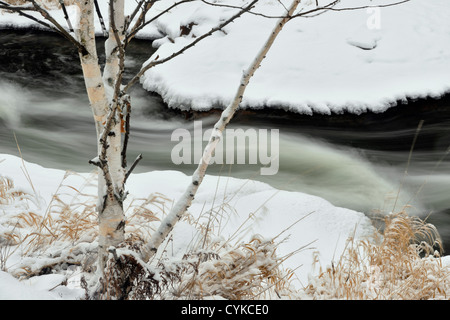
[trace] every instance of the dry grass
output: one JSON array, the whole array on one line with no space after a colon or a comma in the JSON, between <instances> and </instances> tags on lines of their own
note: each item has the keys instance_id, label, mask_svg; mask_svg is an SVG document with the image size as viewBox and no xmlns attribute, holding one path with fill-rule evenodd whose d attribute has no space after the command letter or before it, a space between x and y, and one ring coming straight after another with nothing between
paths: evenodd
<instances>
[{"instance_id":1,"label":"dry grass","mask_svg":"<svg viewBox=\"0 0 450 320\"><path fill-rule=\"evenodd\" d=\"M229 202L224 199L223 203L213 204L210 210L202 211L196 219L188 213L182 220L193 227L197 232L190 242L185 244L186 252L182 257L173 254L171 247L174 241L172 236L163 244L150 264L146 264L138 259L141 244L145 243L144 237L148 235L142 233L128 232L128 240L117 251L110 255L105 276L109 286L104 286L105 290L101 298L136 299L140 300L153 299L202 299L212 297L219 297L232 300L269 299L298 299L298 293L291 284L294 274L294 270L284 270L281 263L291 255L283 257L277 255L278 244L275 239L265 239L258 234L246 241L241 240L231 241L219 236L227 215L236 214L235 209L229 206ZM167 204L167 198L154 195L152 199L160 200L150 202L164 214ZM136 204L134 211L135 216L142 212L148 214L147 210L143 210ZM129 231L141 230L134 226L130 225ZM155 212L150 212L150 218L154 217ZM122 275L132 275L128 279Z\"/></svg>"},{"instance_id":2,"label":"dry grass","mask_svg":"<svg viewBox=\"0 0 450 320\"><path fill-rule=\"evenodd\" d=\"M192 253L184 257L193 270L184 276L178 294L180 296L185 295L190 298L199 299L211 296L218 296L231 300L249 300L267 298L273 294L272 298L289 298L295 294L289 283L293 273L289 271L284 272L281 268L282 259L276 255L277 244L272 240L256 235L250 241L241 243L231 247L227 250L211 251L201 251L194 254Z\"/></svg>"},{"instance_id":3,"label":"dry grass","mask_svg":"<svg viewBox=\"0 0 450 320\"><path fill-rule=\"evenodd\" d=\"M13 222L17 230L26 229L27 237L21 241L26 243L27 248L26 253L34 252L49 246L58 241L67 242L74 244L80 241L93 241L97 235L97 230L96 195L85 193L83 189L96 184L95 176L88 177L79 189L65 183L70 176L80 176L72 172L67 172L56 189L44 213L40 215L30 210L25 202L33 201L33 195L15 188L13 183L10 179L0 176L0 205L8 205L18 210L8 210L16 213L8 213L8 220ZM149 223L160 220L156 216L165 210L165 202L169 200L160 194L152 194L146 199L133 199L125 210L127 217L127 228L144 238L150 233Z\"/></svg>"},{"instance_id":4,"label":"dry grass","mask_svg":"<svg viewBox=\"0 0 450 320\"><path fill-rule=\"evenodd\" d=\"M41 273L43 269L50 269L59 264L64 263L64 257L71 257L70 263L80 265L84 263L85 257L81 256L75 258L75 254L82 255L87 253L80 250L76 246L95 243L98 233L98 219L96 210L97 196L91 191L96 189L96 173L92 174L86 178L73 172L66 172L46 207L36 212L30 208L30 203L37 203L35 192L28 193L14 187L13 180L0 176L0 205L3 210L0 214L0 224L4 227L0 236L0 257L2 269L6 269L6 260L13 252L19 249L24 257L52 257L48 263L34 267L24 266L22 271L16 271L16 275L27 277ZM152 194L146 199L133 199L126 209L127 221L127 242L137 242L148 237L152 230L152 222L157 221L157 215L164 211L166 198L160 194ZM83 183L77 188L70 184L69 178L84 179ZM59 252L58 259L55 259L55 252ZM91 265L95 258L89 259ZM60 252L66 252L65 256ZM89 270L89 266L84 269Z\"/></svg>"},{"instance_id":5,"label":"dry grass","mask_svg":"<svg viewBox=\"0 0 450 320\"><path fill-rule=\"evenodd\" d=\"M312 279L306 290L314 299L353 299L364 300L368 299L411 300L448 299L450 286L450 268L443 266L439 251L434 249L440 247L440 239L435 227L416 217L410 217L404 211L398 214L387 216L383 239L379 244L370 243L366 241L349 241L348 246L338 263L321 272L317 277Z\"/></svg>"},{"instance_id":6,"label":"dry grass","mask_svg":"<svg viewBox=\"0 0 450 320\"><path fill-rule=\"evenodd\" d=\"M154 231L154 227L153 222L161 220L157 217L164 215L167 209L166 207L170 200L162 194L158 193L152 193L146 198L133 198L127 208L124 208L127 218L126 225L126 230L130 235L133 235L142 239L148 239L151 235L152 231Z\"/></svg>"},{"instance_id":7,"label":"dry grass","mask_svg":"<svg viewBox=\"0 0 450 320\"><path fill-rule=\"evenodd\" d=\"M382 237L378 243L349 239L347 247L340 259L314 277L301 294L291 284L295 274L293 270L284 270L282 264L286 257L278 257L276 239L266 239L256 235L248 241L224 239L218 237L226 214L237 214L227 201L213 207L198 219L188 215L183 219L197 230L199 236L188 245L189 252L177 261L163 247L157 261L148 265L139 260L139 251L170 204L168 199L160 194L153 194L146 198L131 200L125 209L127 213L127 240L109 260L108 281L116 281L116 287L123 299L200 299L215 296L233 300L246 299L295 299L306 297L316 299L447 299L450 286L450 270L442 264L440 257L440 239L435 227L416 217L410 217L404 212L387 216ZM28 208L34 196L15 187L13 181L4 177L0 177L0 204L4 208L0 215L0 222L3 228L0 244L0 267L6 271L6 261L19 247L25 257L53 257L46 263L35 267L29 266L23 268L21 275L28 277L42 273L43 269L55 270L55 267L65 263L83 265L85 274L92 272L86 265L86 251L75 249L78 244L90 243L94 255L97 233L97 216L95 210L96 197L83 191L95 183L93 175L79 189L67 184L67 179L76 174L68 172L61 181L44 213L39 215ZM66 253L54 257L55 248ZM170 239L164 246L170 246Z\"/></svg>"},{"instance_id":8,"label":"dry grass","mask_svg":"<svg viewBox=\"0 0 450 320\"><path fill-rule=\"evenodd\" d=\"M17 245L20 241L20 236L17 231L22 227L22 221L18 215L16 221L7 213L12 209L15 213L19 210L29 210L28 202L32 200L32 196L28 193L15 187L13 181L6 177L0 176L0 207L3 213L3 217L0 221L4 228L2 233L0 235L0 245L2 246L9 245L7 246ZM35 218L35 213L29 212L30 217L26 219L25 223L29 220Z\"/></svg>"},{"instance_id":9,"label":"dry grass","mask_svg":"<svg viewBox=\"0 0 450 320\"><path fill-rule=\"evenodd\" d=\"M28 196L25 192L16 189L12 180L6 177L0 176L0 204L3 205L8 205L18 200L18 199L21 200Z\"/></svg>"},{"instance_id":10,"label":"dry grass","mask_svg":"<svg viewBox=\"0 0 450 320\"><path fill-rule=\"evenodd\" d=\"M95 210L96 204L96 197L90 194L84 193L83 190L93 184L90 178L86 179L83 185L78 189L70 185L66 184L67 179L72 176L82 177L77 174L72 172L66 172L60 183L57 187L43 215L38 215L35 213L27 211L17 215L17 219L20 223L21 227L27 228L28 232L22 243L25 247L24 254L29 255L36 253L42 254L47 250L51 249L54 244L68 243L73 246L80 242L92 242L95 238L97 234L97 215Z\"/></svg>"},{"instance_id":11,"label":"dry grass","mask_svg":"<svg viewBox=\"0 0 450 320\"><path fill-rule=\"evenodd\" d=\"M83 189L92 185L90 179L86 179L79 190L67 184L67 179L74 176L82 177L72 172L66 172L47 206L43 208L43 203L35 189L29 193L15 188L12 180L0 176L0 204L3 209L0 213L0 223L2 231L0 235L0 254L2 269L6 271L7 261L15 251L24 258L31 259L32 263L15 266L10 272L17 277L28 277L50 270L55 266L64 263L76 264L80 265L83 258L81 250L78 252L79 256L75 257L74 253L78 244L93 242L97 234L97 216L95 210L95 196L83 193ZM36 263L39 259L43 263Z\"/></svg>"}]
</instances>

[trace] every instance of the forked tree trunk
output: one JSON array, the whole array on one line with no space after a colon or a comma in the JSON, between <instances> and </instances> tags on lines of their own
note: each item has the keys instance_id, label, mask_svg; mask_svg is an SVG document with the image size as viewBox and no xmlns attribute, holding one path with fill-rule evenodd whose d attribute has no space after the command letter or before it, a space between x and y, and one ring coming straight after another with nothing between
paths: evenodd
<instances>
[{"instance_id":1,"label":"forked tree trunk","mask_svg":"<svg viewBox=\"0 0 450 320\"><path fill-rule=\"evenodd\" d=\"M96 125L98 153L99 157L98 163L99 167L106 166L106 171L102 168L98 168L98 199L99 239L99 271L103 272L110 247L115 247L123 242L125 221L122 202L117 196L123 188L124 180L124 170L121 165L121 130L120 121L115 121L106 136L107 142L103 141L105 127L111 108L112 92L110 88L114 87L118 64L110 49L107 53L106 77L103 77L99 63L96 48L94 20L94 4L93 0L77 1L80 11L80 21L76 25L76 32L79 42L87 49L87 54L80 53L80 60L82 68L87 92ZM105 180L105 172L110 175ZM103 81L107 79L107 84ZM112 79L110 84L109 79Z\"/></svg>"},{"instance_id":2,"label":"forked tree trunk","mask_svg":"<svg viewBox=\"0 0 450 320\"><path fill-rule=\"evenodd\" d=\"M125 239L125 216L122 203L123 199L119 199L124 193L125 168L122 167L122 130L121 120L119 116L121 110L117 110L116 115L108 134L108 146L106 151L108 168L111 181L113 186L108 193L99 223L100 236L99 241L100 259L106 259L109 247L117 247ZM103 74L103 80L106 91L106 95L110 106L115 107L119 102L116 90L120 89L120 85L116 87L116 82L121 82L119 75L122 71L120 67L120 61L117 47L118 47L116 36L122 41L124 32L124 0L110 0L114 2L109 16L113 15L114 22L117 29L116 34L112 27L112 22L110 17L109 36L105 43L105 51L106 57L105 66Z\"/></svg>"}]
</instances>

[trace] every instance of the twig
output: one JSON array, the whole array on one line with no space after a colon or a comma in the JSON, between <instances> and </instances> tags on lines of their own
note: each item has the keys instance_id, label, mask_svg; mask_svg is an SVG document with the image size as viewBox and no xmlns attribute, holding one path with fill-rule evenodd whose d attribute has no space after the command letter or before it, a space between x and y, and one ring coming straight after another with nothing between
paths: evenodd
<instances>
[{"instance_id":1,"label":"twig","mask_svg":"<svg viewBox=\"0 0 450 320\"><path fill-rule=\"evenodd\" d=\"M130 175L137 165L143 158L142 154L139 154L133 163L131 167L127 172L124 179L124 183L125 183Z\"/></svg>"},{"instance_id":2,"label":"twig","mask_svg":"<svg viewBox=\"0 0 450 320\"><path fill-rule=\"evenodd\" d=\"M130 32L129 31L125 40L125 47L129 43L131 39L135 36L137 32L163 14L167 13L170 9L180 4L189 1L193 0L186 0L176 3L167 9L162 11L161 13L149 20L149 21L145 22L145 17L148 12L157 0L151 0L153 1L140 1L136 7L135 10L128 19L125 25L125 30L128 30L128 28L134 18L142 8L142 11L136 22ZM143 6L144 2L145 2L145 6Z\"/></svg>"},{"instance_id":3,"label":"twig","mask_svg":"<svg viewBox=\"0 0 450 320\"><path fill-rule=\"evenodd\" d=\"M392 211L393 212L395 211L395 207L396 207L401 190L403 187L405 178L408 174L408 171L410 164L414 148L419 134L422 128L424 121L425 120L420 120L418 125L416 131L410 150L404 174L402 177L401 183L399 187Z\"/></svg>"},{"instance_id":4,"label":"twig","mask_svg":"<svg viewBox=\"0 0 450 320\"><path fill-rule=\"evenodd\" d=\"M67 12L66 7L64 3L64 0L59 0L59 2L62 8L64 15L64 17L68 25L70 32L74 32L72 25Z\"/></svg>"},{"instance_id":5,"label":"twig","mask_svg":"<svg viewBox=\"0 0 450 320\"><path fill-rule=\"evenodd\" d=\"M99 6L97 0L94 0L94 3L99 20L100 21L103 33L103 34L106 38L108 36L108 32L107 32L103 17L101 13L100 7Z\"/></svg>"},{"instance_id":6,"label":"twig","mask_svg":"<svg viewBox=\"0 0 450 320\"><path fill-rule=\"evenodd\" d=\"M130 133L131 108L131 104L129 100L125 98L124 102L124 106L122 109L122 117L124 117L124 139L121 153L122 159L122 168L126 168L127 166L127 159L126 161L127 154L127 150Z\"/></svg>"}]
</instances>

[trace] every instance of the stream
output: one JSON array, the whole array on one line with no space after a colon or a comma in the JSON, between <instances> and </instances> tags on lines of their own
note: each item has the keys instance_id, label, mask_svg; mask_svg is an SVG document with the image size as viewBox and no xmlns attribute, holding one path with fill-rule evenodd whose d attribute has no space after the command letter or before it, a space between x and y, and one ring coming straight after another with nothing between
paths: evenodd
<instances>
[{"instance_id":1,"label":"stream","mask_svg":"<svg viewBox=\"0 0 450 320\"><path fill-rule=\"evenodd\" d=\"M280 110L240 110L230 124L229 129L279 129L279 171L274 175L260 175L261 164L210 165L207 173L262 181L280 189L303 192L321 197L336 205L363 212L375 219L389 212L401 210L404 205L409 205L408 212L421 217L436 225L446 248L450 248L450 158L447 154L450 144L450 95L436 99L424 99L393 107L382 113L323 115L307 115L293 114ZM0 30L0 153L18 155L17 142L25 160L47 167L84 172L95 170L87 161L96 156L95 129L76 50L56 34L27 30ZM193 174L196 164L174 164L170 154L177 143L171 140L173 131L182 127L192 133L199 120L204 130L212 127L219 117L218 111L201 114L168 109L159 95L143 90L138 83L131 92L133 106L130 141L128 149L130 162L141 152L144 158L134 172L144 172L152 170L178 170L188 174ZM154 51L150 41L134 40L128 50L126 77L130 78ZM425 121L419 131L418 126L421 120ZM99 38L98 46L103 47L103 41Z\"/></svg>"}]
</instances>

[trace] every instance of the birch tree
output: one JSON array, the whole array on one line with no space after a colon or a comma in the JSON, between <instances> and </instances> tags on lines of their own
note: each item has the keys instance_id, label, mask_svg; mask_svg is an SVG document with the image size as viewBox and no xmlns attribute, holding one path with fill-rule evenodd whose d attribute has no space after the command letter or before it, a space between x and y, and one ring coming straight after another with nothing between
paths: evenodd
<instances>
[{"instance_id":1,"label":"birch tree","mask_svg":"<svg viewBox=\"0 0 450 320\"><path fill-rule=\"evenodd\" d=\"M76 4L78 13L75 21L68 21L69 30L63 27L50 13L48 9L55 5L57 1L17 0L0 1L0 9L20 14L49 29L58 33L77 47L87 93L96 127L98 155L88 162L98 167L98 202L97 206L99 227L98 280L104 284L100 291L115 292L105 287L105 268L108 257L124 240L125 217L123 203L127 195L125 187L126 181L130 174L142 157L140 154L128 170L126 157L130 126L131 100L127 92L149 68L173 59L212 34L223 29L227 25L251 9L258 0L254 0L238 10L234 15L206 33L198 37L188 45L166 58L150 63L127 84L123 84L125 53L128 44L142 28L177 6L194 0L184 0L176 2L149 20L145 18L156 1L139 1L130 16L124 17L124 0L109 0L109 23L108 30L103 32L106 36L105 47L106 62L103 71L99 63L96 45L96 32L94 22L95 13L98 8L97 2L93 0L79 1L59 1L67 19L65 4ZM32 13L39 13L39 16Z\"/></svg>"},{"instance_id":2,"label":"birch tree","mask_svg":"<svg viewBox=\"0 0 450 320\"><path fill-rule=\"evenodd\" d=\"M192 40L189 44L168 56L160 59L155 59L146 64L128 83L124 83L125 58L128 45L140 30L174 8L195 0L181 0L176 2L149 18L148 15L156 1L140 0L130 15L126 16L124 10L125 0L112 0L108 2L108 28L104 27L106 61L103 70L99 64L94 19L98 6L97 2L93 0L40 1L36 0L2 0L0 4L0 9L19 14L32 20L36 23L59 34L77 48L87 93L96 128L97 155L88 162L98 167L98 202L97 207L99 228L98 259L96 297L125 298L114 288L108 288L109 282L105 281L107 265L111 255L117 260L117 254L131 254L118 249L125 239L125 228L126 220L123 205L127 195L126 180L143 156L138 156L130 167L127 163L127 148L130 131L131 108L132 103L129 91L147 70L175 58L245 14L260 14L252 10L259 0L251 0L241 7L234 7L237 11L231 17L219 23L216 27ZM330 1L323 5L316 1L316 6L307 10L297 10L301 0L293 0L289 8L285 8L285 13L279 16L267 16L268 22L274 24L273 30L249 67L245 71L237 88L234 98L224 110L214 128L201 160L187 188L151 239L144 247L138 259L144 264L150 263L152 258L175 225L183 216L189 208L204 177L212 154L221 137L222 133L239 107L250 80L257 70L286 23L297 17L312 17L330 10L343 10L356 8L336 8L340 0ZM67 21L67 27L63 27L50 13L48 8L59 4ZM69 21L65 7L70 4L76 6L78 14L75 21ZM229 5L209 2L205 0L200 1L209 5L233 7ZM409 1L394 2L392 5ZM120 269L115 273L120 275Z\"/></svg>"}]
</instances>

